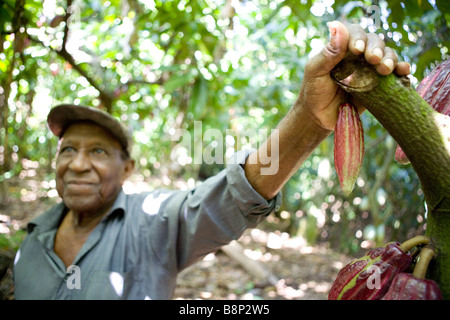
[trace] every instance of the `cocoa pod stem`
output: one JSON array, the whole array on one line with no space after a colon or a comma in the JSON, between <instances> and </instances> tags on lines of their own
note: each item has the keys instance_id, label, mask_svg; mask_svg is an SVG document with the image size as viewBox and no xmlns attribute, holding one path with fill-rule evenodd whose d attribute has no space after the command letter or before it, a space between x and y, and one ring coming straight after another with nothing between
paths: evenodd
<instances>
[{"instance_id":1,"label":"cocoa pod stem","mask_svg":"<svg viewBox=\"0 0 450 320\"><path fill-rule=\"evenodd\" d=\"M416 246L420 245L427 244L427 245L431 243L431 239L428 237L423 235L419 235L419 236L414 237L404 242L399 246L401 250L402 250L405 252L409 251L411 249Z\"/></svg>"},{"instance_id":2,"label":"cocoa pod stem","mask_svg":"<svg viewBox=\"0 0 450 320\"><path fill-rule=\"evenodd\" d=\"M427 245L422 249L420 253L418 262L417 262L413 272L413 276L419 279L425 279L429 263L433 258L435 254L433 247L431 245Z\"/></svg>"}]
</instances>

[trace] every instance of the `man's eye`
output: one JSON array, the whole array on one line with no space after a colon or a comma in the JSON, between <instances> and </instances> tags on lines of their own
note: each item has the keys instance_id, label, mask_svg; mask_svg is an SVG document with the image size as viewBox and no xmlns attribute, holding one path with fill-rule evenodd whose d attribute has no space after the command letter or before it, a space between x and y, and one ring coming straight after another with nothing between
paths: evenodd
<instances>
[{"instance_id":1,"label":"man's eye","mask_svg":"<svg viewBox=\"0 0 450 320\"><path fill-rule=\"evenodd\" d=\"M73 147L67 146L69 147L64 147L61 149L61 153L68 153L75 152L75 149Z\"/></svg>"},{"instance_id":2,"label":"man's eye","mask_svg":"<svg viewBox=\"0 0 450 320\"><path fill-rule=\"evenodd\" d=\"M103 149L99 148L95 148L93 151L94 154L98 155L102 155L106 154L106 151Z\"/></svg>"}]
</instances>

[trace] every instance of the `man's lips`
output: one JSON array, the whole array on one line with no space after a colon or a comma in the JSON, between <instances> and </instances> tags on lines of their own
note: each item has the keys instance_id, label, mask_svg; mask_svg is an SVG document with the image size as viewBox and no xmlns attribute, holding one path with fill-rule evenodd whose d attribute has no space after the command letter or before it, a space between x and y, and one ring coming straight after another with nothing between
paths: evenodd
<instances>
[{"instance_id":1,"label":"man's lips","mask_svg":"<svg viewBox=\"0 0 450 320\"><path fill-rule=\"evenodd\" d=\"M95 182L84 180L70 180L65 183L68 185L91 185L95 184Z\"/></svg>"},{"instance_id":2,"label":"man's lips","mask_svg":"<svg viewBox=\"0 0 450 320\"><path fill-rule=\"evenodd\" d=\"M95 187L96 189L97 183L94 183L96 182L85 180L68 180L65 184L65 188L67 192L81 193L92 192Z\"/></svg>"}]
</instances>

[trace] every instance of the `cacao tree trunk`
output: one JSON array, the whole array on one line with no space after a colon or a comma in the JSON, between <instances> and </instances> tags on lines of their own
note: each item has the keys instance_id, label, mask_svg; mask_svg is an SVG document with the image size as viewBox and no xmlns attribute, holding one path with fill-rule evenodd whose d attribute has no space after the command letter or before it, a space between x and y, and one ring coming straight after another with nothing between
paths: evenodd
<instances>
[{"instance_id":1,"label":"cacao tree trunk","mask_svg":"<svg viewBox=\"0 0 450 320\"><path fill-rule=\"evenodd\" d=\"M443 135L435 120L438 113L425 102L409 83L407 77L399 77L393 74L386 76L379 75L372 66L359 57L348 56L333 70L331 76L343 89L347 91L356 104L365 106L377 119L398 143L409 159L420 180L427 206L427 223L426 234L432 239L437 250L436 263L431 266L431 277L438 282L445 299L450 299L450 152Z\"/></svg>"}]
</instances>

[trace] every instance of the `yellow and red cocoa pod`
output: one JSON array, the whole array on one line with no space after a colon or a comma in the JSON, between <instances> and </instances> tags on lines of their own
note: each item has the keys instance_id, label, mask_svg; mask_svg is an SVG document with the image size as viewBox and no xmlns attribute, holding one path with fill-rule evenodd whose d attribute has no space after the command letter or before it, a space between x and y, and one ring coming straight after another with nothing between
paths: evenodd
<instances>
[{"instance_id":1,"label":"yellow and red cocoa pod","mask_svg":"<svg viewBox=\"0 0 450 320\"><path fill-rule=\"evenodd\" d=\"M420 82L416 90L419 95L435 110L440 113L445 115L450 116L450 59L448 59L441 63L427 76ZM398 145L395 154L395 160L401 164L408 164L409 161L406 155Z\"/></svg>"},{"instance_id":2,"label":"yellow and red cocoa pod","mask_svg":"<svg viewBox=\"0 0 450 320\"><path fill-rule=\"evenodd\" d=\"M369 250L366 255L349 263L340 270L331 288L328 296L328 300L378 300L382 298L388 290L394 277L408 268L412 261L412 256L408 251L417 246L430 243L430 239L425 236L417 236L408 240L401 244L394 242L389 243L384 246Z\"/></svg>"},{"instance_id":3,"label":"yellow and red cocoa pod","mask_svg":"<svg viewBox=\"0 0 450 320\"><path fill-rule=\"evenodd\" d=\"M335 167L340 183L342 189L345 193L349 193L353 190L354 184L359 174L362 164L364 152L364 135L362 123L356 107L349 103L342 103L338 109L338 117L334 135L334 157Z\"/></svg>"},{"instance_id":4,"label":"yellow and red cocoa pod","mask_svg":"<svg viewBox=\"0 0 450 320\"><path fill-rule=\"evenodd\" d=\"M388 289L393 278L399 273L405 270L412 263L412 258L411 254L400 249L400 244L393 242L383 247L372 249L365 256L350 263L340 270L329 292L328 300L378 300L382 298ZM373 276L379 276L379 285L370 286L371 280Z\"/></svg>"}]
</instances>

